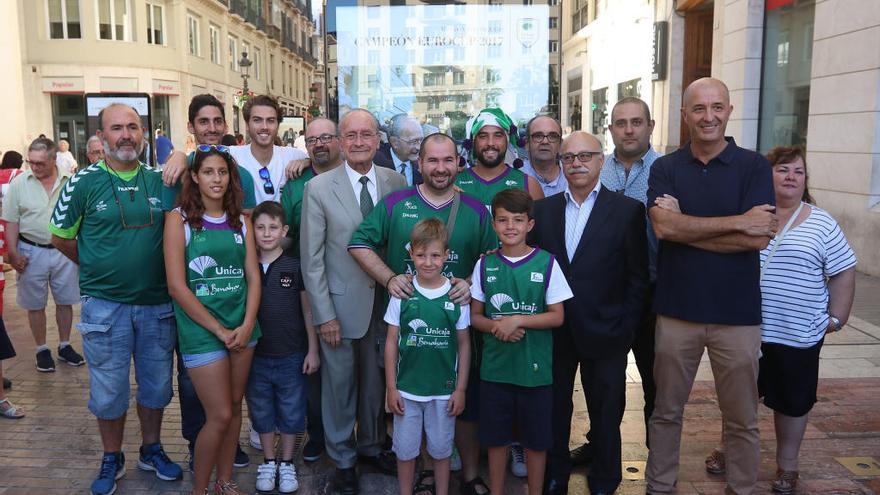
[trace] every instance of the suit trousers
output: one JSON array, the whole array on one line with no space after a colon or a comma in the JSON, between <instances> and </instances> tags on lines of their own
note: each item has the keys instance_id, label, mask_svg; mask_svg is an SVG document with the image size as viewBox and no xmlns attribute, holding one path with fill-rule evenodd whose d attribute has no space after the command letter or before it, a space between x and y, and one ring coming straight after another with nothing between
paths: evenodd
<instances>
[{"instance_id":1,"label":"suit trousers","mask_svg":"<svg viewBox=\"0 0 880 495\"><path fill-rule=\"evenodd\" d=\"M758 356L761 343L761 326L738 326L696 323L658 315L657 319L654 375L657 387L656 403L650 422L651 447L646 468L647 490L652 493L672 493L678 477L683 411L689 396L704 349L708 350L723 422L726 451L728 491L738 495L751 494L756 484L760 458L757 410L758 400L757 378L758 372Z\"/></svg>"},{"instance_id":2,"label":"suit trousers","mask_svg":"<svg viewBox=\"0 0 880 495\"><path fill-rule=\"evenodd\" d=\"M380 366L379 352L380 316L374 309L368 331L361 339L343 339L335 349L321 339L321 400L325 447L329 456L340 469L355 467L358 455L375 456L379 454L386 435L384 417L384 375Z\"/></svg>"},{"instance_id":3,"label":"suit trousers","mask_svg":"<svg viewBox=\"0 0 880 495\"><path fill-rule=\"evenodd\" d=\"M569 446L573 405L574 382L577 369L580 364L581 382L586 400L590 423L590 441L595 455L588 476L588 484L590 491L614 492L622 480L621 461L621 440L620 427L625 407L627 352L610 353L603 358L584 358L579 356L570 336L566 337L566 330L558 330L554 332L553 379L553 446L549 452L547 476L567 486L572 467L569 455Z\"/></svg>"}]
</instances>

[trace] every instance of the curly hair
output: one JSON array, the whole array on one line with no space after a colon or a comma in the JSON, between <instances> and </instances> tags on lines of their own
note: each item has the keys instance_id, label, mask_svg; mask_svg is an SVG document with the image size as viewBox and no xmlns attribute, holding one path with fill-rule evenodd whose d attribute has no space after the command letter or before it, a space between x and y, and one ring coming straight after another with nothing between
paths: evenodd
<instances>
[{"instance_id":1,"label":"curly hair","mask_svg":"<svg viewBox=\"0 0 880 495\"><path fill-rule=\"evenodd\" d=\"M223 197L223 208L226 214L229 225L235 230L242 229L241 220L242 206L244 194L241 185L238 166L233 157L227 152L223 152L213 147L208 151L196 151L189 172L184 174L182 191L178 198L177 203L184 215L185 220L192 229L201 229L203 225L203 217L205 209L201 194L198 185L192 178L192 174L197 174L206 158L210 156L218 156L224 160L228 167L229 181L227 189Z\"/></svg>"},{"instance_id":2,"label":"curly hair","mask_svg":"<svg viewBox=\"0 0 880 495\"><path fill-rule=\"evenodd\" d=\"M803 148L799 146L794 146L790 147L784 146L780 146L772 149L768 152L767 157L771 167L778 165L791 163L800 158L804 166L804 191L802 197L802 201L814 205L816 204L814 199L810 194L808 185L809 175L805 156L805 152Z\"/></svg>"}]
</instances>

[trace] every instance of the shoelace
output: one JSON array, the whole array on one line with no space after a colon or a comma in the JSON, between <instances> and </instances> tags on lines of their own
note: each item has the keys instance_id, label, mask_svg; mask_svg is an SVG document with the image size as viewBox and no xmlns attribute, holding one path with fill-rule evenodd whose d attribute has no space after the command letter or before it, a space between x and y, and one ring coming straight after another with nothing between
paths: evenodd
<instances>
[{"instance_id":1,"label":"shoelace","mask_svg":"<svg viewBox=\"0 0 880 495\"><path fill-rule=\"evenodd\" d=\"M514 463L525 463L524 450L520 447L510 449L513 459Z\"/></svg>"},{"instance_id":2,"label":"shoelace","mask_svg":"<svg viewBox=\"0 0 880 495\"><path fill-rule=\"evenodd\" d=\"M115 478L117 469L115 456L105 456L102 462L99 474L99 478Z\"/></svg>"}]
</instances>

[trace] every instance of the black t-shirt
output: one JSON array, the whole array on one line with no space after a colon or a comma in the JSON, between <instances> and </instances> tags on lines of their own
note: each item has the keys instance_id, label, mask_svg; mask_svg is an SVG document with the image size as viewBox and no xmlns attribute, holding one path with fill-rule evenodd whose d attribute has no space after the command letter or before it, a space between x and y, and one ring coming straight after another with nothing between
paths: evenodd
<instances>
[{"instance_id":1,"label":"black t-shirt","mask_svg":"<svg viewBox=\"0 0 880 495\"><path fill-rule=\"evenodd\" d=\"M655 311L659 314L688 321L729 325L756 325L761 323L761 297L759 283L759 254L757 250L730 254L716 253L679 243L661 240L659 244L655 304ZM682 212L687 215L703 217L719 217L741 215L757 205L765 204L776 205L771 168L765 157L752 151L738 147L732 138L727 138L729 142L726 148L707 164L703 164L692 155L689 143L677 151L659 158L654 162L649 179L648 206L654 207L656 198L668 194L677 198Z\"/></svg>"},{"instance_id":2,"label":"black t-shirt","mask_svg":"<svg viewBox=\"0 0 880 495\"><path fill-rule=\"evenodd\" d=\"M299 259L282 254L279 258L272 262L265 271L261 270L262 290L258 319L262 334L255 351L258 355L277 357L289 356L294 353L306 353L308 349L308 340L299 293L304 289Z\"/></svg>"}]
</instances>

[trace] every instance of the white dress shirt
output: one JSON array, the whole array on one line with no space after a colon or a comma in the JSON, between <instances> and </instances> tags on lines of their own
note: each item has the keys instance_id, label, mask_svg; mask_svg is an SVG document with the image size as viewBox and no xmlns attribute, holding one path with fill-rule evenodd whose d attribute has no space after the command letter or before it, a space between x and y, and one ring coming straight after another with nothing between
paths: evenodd
<instances>
[{"instance_id":1,"label":"white dress shirt","mask_svg":"<svg viewBox=\"0 0 880 495\"><path fill-rule=\"evenodd\" d=\"M567 254L570 262L579 244L593 208L600 189L602 186L601 181L597 181L595 186L582 203L578 204L567 187L564 193L566 201L565 212L565 238Z\"/></svg>"},{"instance_id":2,"label":"white dress shirt","mask_svg":"<svg viewBox=\"0 0 880 495\"><path fill-rule=\"evenodd\" d=\"M365 174L355 171L346 161L344 167L352 187L355 198L359 201L362 185L359 181L361 177L365 175L368 178L367 187L373 201L374 207L378 201L377 179L375 170L375 166L371 165L369 171Z\"/></svg>"}]
</instances>

